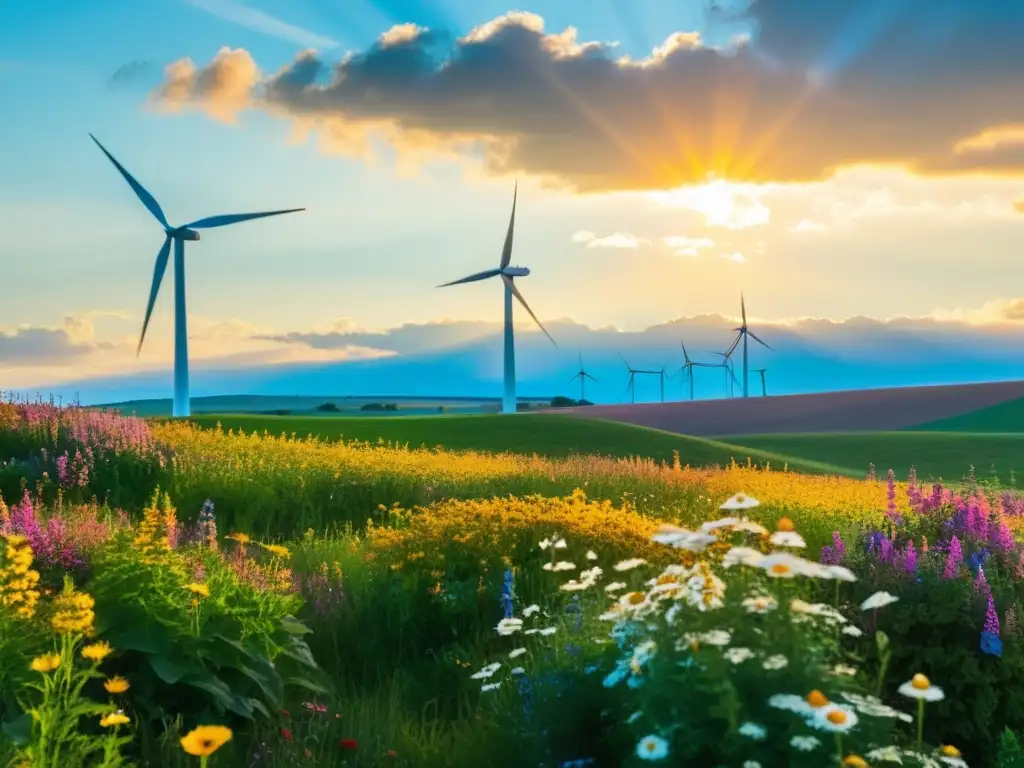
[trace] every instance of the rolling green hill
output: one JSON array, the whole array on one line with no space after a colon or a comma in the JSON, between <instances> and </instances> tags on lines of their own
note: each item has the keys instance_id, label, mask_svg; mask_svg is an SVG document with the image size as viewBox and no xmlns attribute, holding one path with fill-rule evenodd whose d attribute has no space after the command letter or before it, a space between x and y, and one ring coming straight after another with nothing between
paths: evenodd
<instances>
[{"instance_id":1,"label":"rolling green hill","mask_svg":"<svg viewBox=\"0 0 1024 768\"><path fill-rule=\"evenodd\" d=\"M913 427L913 431L964 432L977 433L1024 433L1024 399L1017 398L968 413L927 423Z\"/></svg>"},{"instance_id":2,"label":"rolling green hill","mask_svg":"<svg viewBox=\"0 0 1024 768\"><path fill-rule=\"evenodd\" d=\"M327 440L339 439L407 443L411 447L443 447L456 450L505 451L556 457L577 453L623 457L640 456L660 461L673 461L673 450L679 450L681 463L697 466L728 463L732 458L742 463L749 457L755 463L769 462L777 468L788 462L791 469L809 472L843 472L842 468L829 466L812 459L795 459L759 449L750 450L737 445L680 435L648 428L612 422L564 417L556 414L520 414L514 417L491 415L416 416L375 418L208 415L194 417L192 421L204 427L213 427L218 421L226 429L315 436Z\"/></svg>"},{"instance_id":3,"label":"rolling green hill","mask_svg":"<svg viewBox=\"0 0 1024 768\"><path fill-rule=\"evenodd\" d=\"M890 467L899 479L905 479L911 466L916 466L921 480L934 479L957 480L966 475L973 464L978 478L990 475L993 469L1004 484L1009 481L1011 472L1024 474L1024 434L966 433L958 432L895 432L768 435L731 436L730 441L738 445L843 467L847 474L862 476L867 472L869 463L874 463L878 474L883 476Z\"/></svg>"}]
</instances>

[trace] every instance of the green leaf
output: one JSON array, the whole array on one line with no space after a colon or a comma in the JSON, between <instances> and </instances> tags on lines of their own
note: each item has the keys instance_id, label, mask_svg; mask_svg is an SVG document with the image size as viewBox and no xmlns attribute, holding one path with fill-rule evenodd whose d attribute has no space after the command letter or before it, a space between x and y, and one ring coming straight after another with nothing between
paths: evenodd
<instances>
[{"instance_id":1,"label":"green leaf","mask_svg":"<svg viewBox=\"0 0 1024 768\"><path fill-rule=\"evenodd\" d=\"M164 655L149 656L149 664L160 679L166 683L172 685L180 681L187 675L194 675L199 668L194 664L187 662L181 662Z\"/></svg>"},{"instance_id":2,"label":"green leaf","mask_svg":"<svg viewBox=\"0 0 1024 768\"><path fill-rule=\"evenodd\" d=\"M30 713L24 713L12 720L4 722L0 728L16 745L23 745L29 742L31 738L32 728L32 719Z\"/></svg>"},{"instance_id":3,"label":"green leaf","mask_svg":"<svg viewBox=\"0 0 1024 768\"><path fill-rule=\"evenodd\" d=\"M880 655L885 653L889 646L889 639L886 633L878 629L875 634L876 644Z\"/></svg>"},{"instance_id":4,"label":"green leaf","mask_svg":"<svg viewBox=\"0 0 1024 768\"><path fill-rule=\"evenodd\" d=\"M295 635L310 634L314 632L303 623L292 616L286 616L282 619L281 628L286 632Z\"/></svg>"},{"instance_id":5,"label":"green leaf","mask_svg":"<svg viewBox=\"0 0 1024 768\"><path fill-rule=\"evenodd\" d=\"M171 643L164 628L156 624L149 623L134 626L127 624L123 626L113 627L101 634L103 638L120 651L137 651L143 653L156 655L168 653L171 649Z\"/></svg>"},{"instance_id":6,"label":"green leaf","mask_svg":"<svg viewBox=\"0 0 1024 768\"><path fill-rule=\"evenodd\" d=\"M208 675L201 677L194 675L190 675L181 679L181 683L200 689L212 695L215 704L222 710L232 708L233 700L234 696L228 686L218 678L212 675Z\"/></svg>"},{"instance_id":7,"label":"green leaf","mask_svg":"<svg viewBox=\"0 0 1024 768\"><path fill-rule=\"evenodd\" d=\"M286 657L294 660L311 669L318 670L319 667L308 646L305 642L297 637L293 637L286 648L282 651L282 655Z\"/></svg>"},{"instance_id":8,"label":"green leaf","mask_svg":"<svg viewBox=\"0 0 1024 768\"><path fill-rule=\"evenodd\" d=\"M306 678L297 676L291 676L286 678L284 682L286 686L297 686L319 694L324 694L328 693L327 689L315 682Z\"/></svg>"}]
</instances>

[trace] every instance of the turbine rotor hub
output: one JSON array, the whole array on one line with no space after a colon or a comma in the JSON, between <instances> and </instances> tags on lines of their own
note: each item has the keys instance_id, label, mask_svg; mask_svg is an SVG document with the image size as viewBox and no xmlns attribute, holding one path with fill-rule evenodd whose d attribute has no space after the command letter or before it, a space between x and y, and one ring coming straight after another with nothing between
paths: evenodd
<instances>
[{"instance_id":1,"label":"turbine rotor hub","mask_svg":"<svg viewBox=\"0 0 1024 768\"><path fill-rule=\"evenodd\" d=\"M200 241L200 233L194 230L183 227L167 231L172 238L188 241Z\"/></svg>"},{"instance_id":2,"label":"turbine rotor hub","mask_svg":"<svg viewBox=\"0 0 1024 768\"><path fill-rule=\"evenodd\" d=\"M528 267L509 266L502 269L501 273L509 277L524 277L530 275L530 271Z\"/></svg>"}]
</instances>

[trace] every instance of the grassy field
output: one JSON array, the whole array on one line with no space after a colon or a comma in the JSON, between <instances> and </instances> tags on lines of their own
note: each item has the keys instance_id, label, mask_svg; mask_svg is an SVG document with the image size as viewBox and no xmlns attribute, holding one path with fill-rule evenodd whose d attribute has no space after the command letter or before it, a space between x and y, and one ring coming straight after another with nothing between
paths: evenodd
<instances>
[{"instance_id":1,"label":"grassy field","mask_svg":"<svg viewBox=\"0 0 1024 768\"><path fill-rule=\"evenodd\" d=\"M844 468L846 474L865 474L869 463L874 463L880 475L891 467L898 477L905 478L911 466L916 466L920 479L958 480L967 474L972 464L978 478L996 473L1002 483L1008 483L1011 472L1024 473L1024 434L937 432L893 432L739 436L734 439L736 444L764 451L788 455L802 459L811 459Z\"/></svg>"},{"instance_id":2,"label":"grassy field","mask_svg":"<svg viewBox=\"0 0 1024 768\"><path fill-rule=\"evenodd\" d=\"M827 472L862 478L872 462L880 474L891 468L903 479L913 464L922 479L958 480L967 474L972 463L979 478L994 473L1006 484L1012 472L1024 472L1024 434L942 432L932 431L739 436L723 442L685 436L644 427L596 420L570 419L554 414L522 414L513 419L487 415L430 417L351 418L248 416L241 415L199 416L193 420L207 428L219 422L227 429L315 436L325 440L349 439L406 443L411 447L443 447L455 450L508 451L554 457L580 453L622 457L641 456L660 461L671 461L676 450L682 462L697 466L750 460L808 472Z\"/></svg>"},{"instance_id":3,"label":"grassy field","mask_svg":"<svg viewBox=\"0 0 1024 768\"><path fill-rule=\"evenodd\" d=\"M963 432L980 433L1024 433L1024 399L1016 399L964 414L920 425L913 428L914 431Z\"/></svg>"},{"instance_id":4,"label":"grassy field","mask_svg":"<svg viewBox=\"0 0 1024 768\"><path fill-rule=\"evenodd\" d=\"M850 473L807 456L796 458L769 450L746 447L615 422L569 418L555 414L521 414L513 418L491 415L359 418L289 417L233 415L194 416L193 421L203 427L213 427L219 422L224 429L240 429L250 433L267 431L274 435L295 433L297 437L313 436L327 440L387 441L419 447L496 452L510 452L558 458L574 454L594 454L616 457L638 456L671 463L674 451L678 451L682 463L694 466L725 465L733 459L742 464L748 458L755 463L769 462L777 468L788 462L791 469L813 473L824 472L842 474ZM857 470L854 474L863 476L864 470Z\"/></svg>"}]
</instances>

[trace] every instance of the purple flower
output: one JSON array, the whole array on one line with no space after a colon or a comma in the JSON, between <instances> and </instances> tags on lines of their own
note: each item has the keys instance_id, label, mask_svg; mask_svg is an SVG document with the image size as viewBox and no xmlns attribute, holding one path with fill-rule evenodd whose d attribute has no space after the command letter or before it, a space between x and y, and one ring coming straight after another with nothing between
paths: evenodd
<instances>
[{"instance_id":1,"label":"purple flower","mask_svg":"<svg viewBox=\"0 0 1024 768\"><path fill-rule=\"evenodd\" d=\"M895 488L895 479L893 470L889 468L887 478L887 509L886 514L889 519L895 522L898 517L895 500L896 495Z\"/></svg>"},{"instance_id":2,"label":"purple flower","mask_svg":"<svg viewBox=\"0 0 1024 768\"><path fill-rule=\"evenodd\" d=\"M917 553L913 540L907 542L907 545L903 560L904 569L908 574L912 574L916 573L917 563Z\"/></svg>"},{"instance_id":3,"label":"purple flower","mask_svg":"<svg viewBox=\"0 0 1024 768\"><path fill-rule=\"evenodd\" d=\"M838 531L834 531L832 535L833 539L833 544L822 548L820 559L821 563L831 565L840 565L845 555L845 544L841 536Z\"/></svg>"},{"instance_id":4,"label":"purple flower","mask_svg":"<svg viewBox=\"0 0 1024 768\"><path fill-rule=\"evenodd\" d=\"M959 566L963 561L961 545L959 540L954 534L949 543L947 560L943 574L944 578L950 579L957 577Z\"/></svg>"},{"instance_id":5,"label":"purple flower","mask_svg":"<svg viewBox=\"0 0 1024 768\"><path fill-rule=\"evenodd\" d=\"M991 589L987 581L983 568L979 567L978 569L976 578L974 582L974 586L976 593L984 597L991 599Z\"/></svg>"},{"instance_id":6,"label":"purple flower","mask_svg":"<svg viewBox=\"0 0 1024 768\"><path fill-rule=\"evenodd\" d=\"M998 615L994 603L994 599L990 592L988 596L988 601L983 631L991 633L998 637L1000 634L1000 625Z\"/></svg>"}]
</instances>

